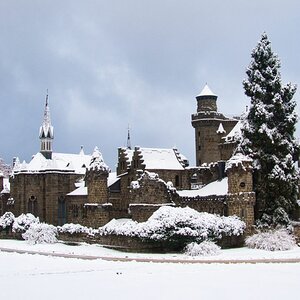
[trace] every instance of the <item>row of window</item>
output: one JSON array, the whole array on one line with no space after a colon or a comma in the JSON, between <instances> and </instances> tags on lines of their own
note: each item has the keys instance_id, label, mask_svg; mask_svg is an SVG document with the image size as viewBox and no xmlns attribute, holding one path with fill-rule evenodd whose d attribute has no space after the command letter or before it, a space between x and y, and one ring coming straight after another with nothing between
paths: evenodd
<instances>
[{"instance_id":1,"label":"row of window","mask_svg":"<svg viewBox=\"0 0 300 300\"><path fill-rule=\"evenodd\" d=\"M51 151L52 149L51 141L43 141L42 144L42 148L41 146L42 150L43 151Z\"/></svg>"}]
</instances>

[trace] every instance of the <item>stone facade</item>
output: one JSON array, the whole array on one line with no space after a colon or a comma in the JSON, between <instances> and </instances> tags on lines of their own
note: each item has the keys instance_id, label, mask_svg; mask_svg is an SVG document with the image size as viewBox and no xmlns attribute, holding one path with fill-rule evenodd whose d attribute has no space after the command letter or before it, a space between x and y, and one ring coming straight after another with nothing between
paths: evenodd
<instances>
[{"instance_id":1,"label":"stone facade","mask_svg":"<svg viewBox=\"0 0 300 300\"><path fill-rule=\"evenodd\" d=\"M228 178L227 215L236 215L240 217L246 223L248 231L255 222L254 214L254 210L256 199L253 190L252 162L252 161L241 153L237 153L228 161L227 170L226 170Z\"/></svg>"},{"instance_id":2,"label":"stone facade","mask_svg":"<svg viewBox=\"0 0 300 300\"><path fill-rule=\"evenodd\" d=\"M175 205L172 203L174 196L173 197L174 191L173 185L170 181L168 186L164 181L159 178L158 174L146 171L141 174L138 180L132 182L130 190L130 200L129 209L130 215L133 220L140 222L146 221L158 208L164 205Z\"/></svg>"},{"instance_id":3,"label":"stone facade","mask_svg":"<svg viewBox=\"0 0 300 300\"><path fill-rule=\"evenodd\" d=\"M14 200L14 206L10 210L16 215L29 212L39 217L41 221L56 225L60 225L66 223L66 206L65 201L66 195L74 189L74 185L77 180L82 177L81 175L61 172L45 173L46 174L38 173L20 173L10 178L11 187L10 191L10 195Z\"/></svg>"}]
</instances>

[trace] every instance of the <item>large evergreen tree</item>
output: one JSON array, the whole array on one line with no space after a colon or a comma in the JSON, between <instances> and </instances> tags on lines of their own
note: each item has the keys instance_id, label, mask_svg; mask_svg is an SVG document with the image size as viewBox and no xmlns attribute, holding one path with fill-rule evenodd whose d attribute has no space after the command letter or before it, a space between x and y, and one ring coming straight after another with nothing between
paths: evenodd
<instances>
[{"instance_id":1,"label":"large evergreen tree","mask_svg":"<svg viewBox=\"0 0 300 300\"><path fill-rule=\"evenodd\" d=\"M263 34L257 46L252 52L252 60L246 72L248 77L243 83L246 95L251 98L251 103L248 115L244 121L243 138L241 145L245 153L254 159L254 188L257 196L256 217L267 223L275 225L279 223L286 224L295 207L298 194L298 176L297 171L294 165L294 160L298 154L298 147L294 137L295 127L297 120L297 116L295 112L295 102L293 99L297 87L291 84L282 85L280 71L279 73L280 62L276 54L272 52L271 45L266 34Z\"/></svg>"}]
</instances>

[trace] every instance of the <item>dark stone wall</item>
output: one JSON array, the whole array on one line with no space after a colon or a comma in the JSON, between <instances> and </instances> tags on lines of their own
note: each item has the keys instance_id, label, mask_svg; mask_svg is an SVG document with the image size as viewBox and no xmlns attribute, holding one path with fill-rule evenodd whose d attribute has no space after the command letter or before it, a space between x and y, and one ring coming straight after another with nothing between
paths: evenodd
<instances>
[{"instance_id":1,"label":"dark stone wall","mask_svg":"<svg viewBox=\"0 0 300 300\"><path fill-rule=\"evenodd\" d=\"M14 209L13 214L18 215L25 213L30 212L39 217L41 221L56 225L58 224L58 204L59 200L65 198L66 194L67 194L75 189L74 183L83 176L72 173L58 173L50 172L48 173L19 173L10 178L11 188L11 196L14 200Z\"/></svg>"}]
</instances>

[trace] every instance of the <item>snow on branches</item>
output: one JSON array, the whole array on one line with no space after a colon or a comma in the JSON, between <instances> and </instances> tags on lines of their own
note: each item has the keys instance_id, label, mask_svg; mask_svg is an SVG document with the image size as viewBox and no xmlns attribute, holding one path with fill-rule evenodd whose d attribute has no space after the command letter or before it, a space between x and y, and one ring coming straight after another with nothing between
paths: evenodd
<instances>
[{"instance_id":1,"label":"snow on branches","mask_svg":"<svg viewBox=\"0 0 300 300\"><path fill-rule=\"evenodd\" d=\"M99 228L99 233L102 235L111 235L109 234L137 237L143 239L148 239L156 241L166 241L175 242L178 240L183 240L184 242L193 241L199 241L220 239L222 236L241 235L245 229L245 223L235 216L225 217L207 213L200 213L188 207L182 208L165 206L160 208L145 222L140 223L133 221L128 221L120 227L116 220L113 220L104 226Z\"/></svg>"},{"instance_id":2,"label":"snow on branches","mask_svg":"<svg viewBox=\"0 0 300 300\"><path fill-rule=\"evenodd\" d=\"M284 229L281 229L277 230L271 230L254 234L254 235L247 238L245 242L248 247L258 249L270 251L276 251L289 250L296 246L295 238Z\"/></svg>"},{"instance_id":3,"label":"snow on branches","mask_svg":"<svg viewBox=\"0 0 300 300\"><path fill-rule=\"evenodd\" d=\"M193 256L209 256L218 255L220 252L221 247L220 247L213 242L211 241L204 241L199 244L194 242L193 242L189 244L185 247L184 252L186 255Z\"/></svg>"},{"instance_id":4,"label":"snow on branches","mask_svg":"<svg viewBox=\"0 0 300 300\"><path fill-rule=\"evenodd\" d=\"M56 243L57 241L57 237L56 239L57 233L57 229L55 226L44 223L33 223L26 232L22 234L23 239L27 241L30 244L37 244Z\"/></svg>"},{"instance_id":5,"label":"snow on branches","mask_svg":"<svg viewBox=\"0 0 300 300\"><path fill-rule=\"evenodd\" d=\"M251 54L252 60L246 72L248 78L243 83L246 95L250 97L251 103L248 115L243 121L241 145L244 153L253 159L255 190L257 194L257 204L260 218L264 213L272 217L279 208L284 210L287 214L291 214L295 206L298 190L297 182L298 178L298 173L294 165L293 161L297 156L299 152L299 147L294 137L295 127L297 120L295 109L296 102L292 99L296 91L296 86L291 84L282 85L280 71L279 73L280 62L276 54L272 53L271 44L265 32ZM285 220L280 221L279 217L275 217L278 221L284 225Z\"/></svg>"}]
</instances>

